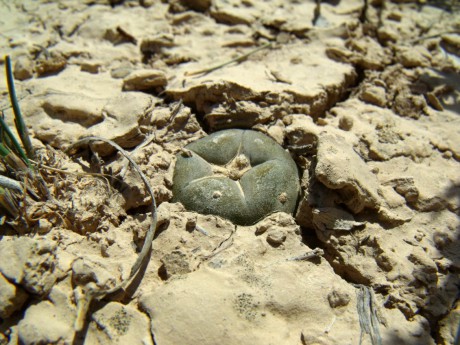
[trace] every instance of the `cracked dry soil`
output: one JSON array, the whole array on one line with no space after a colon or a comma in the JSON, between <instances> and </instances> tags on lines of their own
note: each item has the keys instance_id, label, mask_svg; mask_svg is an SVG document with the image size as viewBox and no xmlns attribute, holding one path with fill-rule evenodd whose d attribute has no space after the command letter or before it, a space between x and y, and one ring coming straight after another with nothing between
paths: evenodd
<instances>
[{"instance_id":1,"label":"cracked dry soil","mask_svg":"<svg viewBox=\"0 0 460 345\"><path fill-rule=\"evenodd\" d=\"M123 182L87 175L72 175L40 168L55 201L26 206L27 222L16 221L3 214L0 229L0 344L7 344L287 344L350 344L372 344L370 335L361 331L358 310L362 291L372 291L382 344L454 344L460 318L459 296L460 112L460 12L457 1L395 1L196 0L40 1L0 2L0 47L13 59L18 98L42 164L74 172L108 172ZM249 227L237 226L222 218L189 212L180 204L171 202L175 156L186 145L219 129L248 128L267 134L292 154L299 168L302 192L295 215L276 213ZM83 331L75 332L77 288L90 283L104 289L126 278L142 244L150 221L148 196L139 178L109 146L97 142L77 158L66 156L65 149L79 138L96 135L111 139L129 151L151 182L158 207L158 230L149 259L127 290L92 304ZM7 119L12 119L4 74L0 73L1 106ZM234 59L238 60L205 74L197 72Z\"/></svg>"}]
</instances>

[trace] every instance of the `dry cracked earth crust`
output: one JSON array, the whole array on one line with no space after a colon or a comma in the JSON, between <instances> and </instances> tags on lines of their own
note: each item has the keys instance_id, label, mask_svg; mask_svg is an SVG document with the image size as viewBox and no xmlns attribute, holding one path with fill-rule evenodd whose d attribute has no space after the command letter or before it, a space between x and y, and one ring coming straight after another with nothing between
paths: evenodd
<instances>
[{"instance_id":1,"label":"dry cracked earth crust","mask_svg":"<svg viewBox=\"0 0 460 345\"><path fill-rule=\"evenodd\" d=\"M0 344L251 344L345 344L372 343L371 336L361 329L359 309L363 288L372 292L382 344L453 344L460 318L459 290L460 118L460 14L456 1L323 1L319 7L316 1L201 0L181 1L43 1L0 2L1 51L12 56L18 96L42 163L73 172L108 172L123 182L86 175L71 175L40 169L56 202L26 206L27 223L2 217L0 248ZM237 226L222 218L191 213L172 201L172 177L176 154L189 143L220 129L246 128L265 132L291 153L299 166L302 192L295 215L276 213L250 227ZM158 208L158 230L148 262L127 290L92 304L83 331L74 332L78 288L90 284L104 289L126 278L148 230L150 200L139 178L109 146L95 142L89 154L69 158L63 151L81 136L101 135L128 150L152 183ZM0 86L5 117L12 119L3 73ZM234 59L239 60L205 74L199 71Z\"/></svg>"}]
</instances>

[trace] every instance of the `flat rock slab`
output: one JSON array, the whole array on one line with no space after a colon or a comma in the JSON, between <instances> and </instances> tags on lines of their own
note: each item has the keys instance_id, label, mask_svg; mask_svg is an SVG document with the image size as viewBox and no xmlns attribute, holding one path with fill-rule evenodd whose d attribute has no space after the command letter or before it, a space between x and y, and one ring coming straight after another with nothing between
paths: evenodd
<instances>
[{"instance_id":1,"label":"flat rock slab","mask_svg":"<svg viewBox=\"0 0 460 345\"><path fill-rule=\"evenodd\" d=\"M339 99L349 86L353 84L356 76L352 66L339 63L327 58L324 44L310 43L312 44L288 44L272 49L266 49L258 52L247 60L237 64L233 64L207 74L203 73L193 76L180 76L216 65L216 59L208 60L204 58L198 63L191 63L178 67L175 77L166 88L166 93L176 99L181 99L186 103L193 103L199 112L203 112L212 127L222 128L226 125L237 124L247 127L255 123L247 104L238 108L238 102L244 101L254 103L260 108L270 112L269 117L282 109L291 112L306 113L314 117L320 115ZM233 56L227 52L220 55L223 63L226 56ZM226 108L225 103L236 102L236 106ZM217 120L212 118L222 117L221 123L214 125ZM263 58L263 65L258 61ZM220 107L215 104L219 103Z\"/></svg>"},{"instance_id":2,"label":"flat rock slab","mask_svg":"<svg viewBox=\"0 0 460 345\"><path fill-rule=\"evenodd\" d=\"M310 336L328 343L339 343L345 339L350 342L359 335L359 325L356 312L356 300L354 289L344 281L336 276L327 262L321 259L314 262L287 260L311 249L299 243L295 230L295 225L289 222L289 217L279 215L286 222L283 231L286 238L282 246L275 248L268 243L270 234L274 229L272 225L277 218L273 215L265 224L268 228L267 232L256 237L250 228L241 228L233 236L232 245L203 264L199 270L186 274L173 277L166 284L146 290L140 298L140 307L149 314L155 339L160 344L167 345L191 343L232 345L237 344L294 344L298 342L300 334L306 325ZM325 335L324 331L334 319L334 315L338 315L334 324L334 332ZM340 297L342 305L328 302L328 294ZM316 315L313 323L310 315Z\"/></svg>"},{"instance_id":3,"label":"flat rock slab","mask_svg":"<svg viewBox=\"0 0 460 345\"><path fill-rule=\"evenodd\" d=\"M23 113L27 115L27 122L37 138L55 147L64 147L72 144L82 137L89 136L100 136L114 141L125 148L131 148L141 143L145 136L140 130L140 126L146 119L146 113L159 101L156 97L143 93L134 91L126 92L121 92L122 82L112 78L108 74L96 76L73 68L69 68L60 74L40 80L32 80L27 82L31 87L33 95L27 96L21 103ZM99 153L106 154L112 152L106 144L99 148ZM8 111L8 119L13 117ZM18 90L22 89L19 83Z\"/></svg>"}]
</instances>

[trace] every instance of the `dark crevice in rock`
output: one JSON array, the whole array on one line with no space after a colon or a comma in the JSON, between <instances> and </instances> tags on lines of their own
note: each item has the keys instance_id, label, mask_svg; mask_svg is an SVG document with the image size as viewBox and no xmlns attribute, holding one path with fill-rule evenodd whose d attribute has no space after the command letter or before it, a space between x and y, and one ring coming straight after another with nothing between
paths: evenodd
<instances>
[{"instance_id":1,"label":"dark crevice in rock","mask_svg":"<svg viewBox=\"0 0 460 345\"><path fill-rule=\"evenodd\" d=\"M325 249L324 243L320 241L316 234L314 229L302 227L301 228L302 243L306 244L309 248L314 249L318 248L323 249Z\"/></svg>"}]
</instances>

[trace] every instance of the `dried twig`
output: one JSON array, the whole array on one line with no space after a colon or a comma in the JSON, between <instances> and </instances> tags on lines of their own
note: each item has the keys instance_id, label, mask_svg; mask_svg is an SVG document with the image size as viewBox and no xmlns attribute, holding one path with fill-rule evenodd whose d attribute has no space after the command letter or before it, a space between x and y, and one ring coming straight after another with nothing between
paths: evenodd
<instances>
[{"instance_id":1,"label":"dried twig","mask_svg":"<svg viewBox=\"0 0 460 345\"><path fill-rule=\"evenodd\" d=\"M420 42L424 40L436 38L443 36L441 35L450 34L459 34L460 32L460 30L454 30L450 31L447 31L431 35L419 37L419 38L412 40L408 43L413 44L415 44Z\"/></svg>"},{"instance_id":2,"label":"dried twig","mask_svg":"<svg viewBox=\"0 0 460 345\"><path fill-rule=\"evenodd\" d=\"M299 256L291 258L286 259L286 261L304 261L309 260L314 258L318 258L324 255L324 251L320 248L315 248L315 249Z\"/></svg>"},{"instance_id":3,"label":"dried twig","mask_svg":"<svg viewBox=\"0 0 460 345\"><path fill-rule=\"evenodd\" d=\"M247 53L235 58L228 61L212 67L199 70L198 71L188 72L185 73L185 76L190 76L202 74L207 74L226 66L235 62L241 62L248 58L251 55L261 50L272 47L272 43L267 43Z\"/></svg>"},{"instance_id":4,"label":"dried twig","mask_svg":"<svg viewBox=\"0 0 460 345\"><path fill-rule=\"evenodd\" d=\"M116 177L112 176L112 175L100 173L84 172L78 172L60 169L51 167L36 161L32 160L29 160L35 165L39 168L51 171L68 175L81 176L94 176L101 177L112 178L121 182L121 180Z\"/></svg>"}]
</instances>

